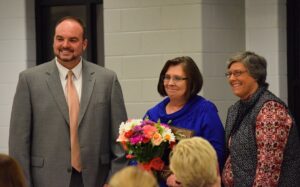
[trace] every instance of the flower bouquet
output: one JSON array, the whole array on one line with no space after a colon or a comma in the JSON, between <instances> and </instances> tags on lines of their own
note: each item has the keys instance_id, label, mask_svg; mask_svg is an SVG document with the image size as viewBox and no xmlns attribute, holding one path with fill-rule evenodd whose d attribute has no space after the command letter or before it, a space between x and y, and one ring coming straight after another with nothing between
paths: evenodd
<instances>
[{"instance_id":1,"label":"flower bouquet","mask_svg":"<svg viewBox=\"0 0 300 187\"><path fill-rule=\"evenodd\" d=\"M133 159L137 161L139 166L146 170L151 171L160 171L164 168L164 163L161 158L166 148L175 144L175 136L168 125L159 122L154 122L150 120L146 119L145 120L139 119L132 119L125 122L122 122L119 129L119 136L116 142L120 142L127 154L126 157L129 159Z\"/></svg>"}]
</instances>

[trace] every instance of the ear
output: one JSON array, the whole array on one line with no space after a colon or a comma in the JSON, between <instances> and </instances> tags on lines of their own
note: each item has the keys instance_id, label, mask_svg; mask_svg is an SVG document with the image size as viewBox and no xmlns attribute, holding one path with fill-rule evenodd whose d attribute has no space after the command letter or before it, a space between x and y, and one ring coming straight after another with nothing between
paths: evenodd
<instances>
[{"instance_id":1,"label":"ear","mask_svg":"<svg viewBox=\"0 0 300 187\"><path fill-rule=\"evenodd\" d=\"M88 44L88 40L86 39L84 39L83 42L83 51L85 51L85 49L86 49Z\"/></svg>"}]
</instances>

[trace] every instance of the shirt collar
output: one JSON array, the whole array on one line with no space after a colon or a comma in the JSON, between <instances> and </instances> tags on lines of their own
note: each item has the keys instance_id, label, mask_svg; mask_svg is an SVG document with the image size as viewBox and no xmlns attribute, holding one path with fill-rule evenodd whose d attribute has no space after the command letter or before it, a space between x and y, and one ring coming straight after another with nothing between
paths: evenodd
<instances>
[{"instance_id":1,"label":"shirt collar","mask_svg":"<svg viewBox=\"0 0 300 187\"><path fill-rule=\"evenodd\" d=\"M82 57L80 61L72 70L71 68L72 73L73 71L74 77L75 79L79 79L82 73ZM66 68L60 64L57 60L57 58L55 58L55 60L59 73L60 77L66 79L68 71L70 70L68 69Z\"/></svg>"}]
</instances>

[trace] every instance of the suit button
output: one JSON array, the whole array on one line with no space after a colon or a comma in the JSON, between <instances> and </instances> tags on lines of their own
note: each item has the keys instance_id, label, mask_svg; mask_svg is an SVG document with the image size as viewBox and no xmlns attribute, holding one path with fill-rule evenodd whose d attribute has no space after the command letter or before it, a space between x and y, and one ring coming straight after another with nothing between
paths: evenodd
<instances>
[{"instance_id":1,"label":"suit button","mask_svg":"<svg viewBox=\"0 0 300 187\"><path fill-rule=\"evenodd\" d=\"M72 172L72 168L70 166L67 170L68 173Z\"/></svg>"}]
</instances>

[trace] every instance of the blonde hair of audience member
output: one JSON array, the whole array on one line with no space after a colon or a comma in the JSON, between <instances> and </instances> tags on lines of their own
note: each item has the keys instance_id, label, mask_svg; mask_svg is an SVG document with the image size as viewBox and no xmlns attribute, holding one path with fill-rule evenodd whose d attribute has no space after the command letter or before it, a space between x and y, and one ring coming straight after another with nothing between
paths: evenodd
<instances>
[{"instance_id":1,"label":"blonde hair of audience member","mask_svg":"<svg viewBox=\"0 0 300 187\"><path fill-rule=\"evenodd\" d=\"M22 170L16 160L9 156L4 154L0 154L0 187L25 187L25 178Z\"/></svg>"},{"instance_id":2,"label":"blonde hair of audience member","mask_svg":"<svg viewBox=\"0 0 300 187\"><path fill-rule=\"evenodd\" d=\"M109 182L109 187L125 187L123 186L130 187L158 187L158 184L155 177L150 173L139 168L135 166L127 166L113 175Z\"/></svg>"},{"instance_id":3,"label":"blonde hair of audience member","mask_svg":"<svg viewBox=\"0 0 300 187\"><path fill-rule=\"evenodd\" d=\"M220 187L220 176L218 170L218 162L216 153L214 149L208 141L200 137L192 137L194 138L185 139L181 140L175 147L171 154L170 163L170 167L176 178L178 182L180 182L183 187Z\"/></svg>"}]
</instances>

